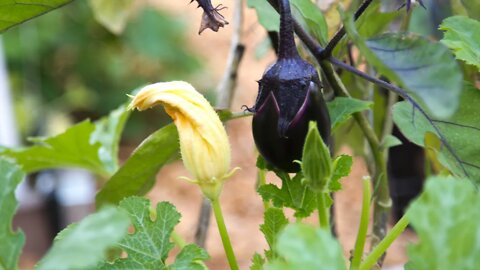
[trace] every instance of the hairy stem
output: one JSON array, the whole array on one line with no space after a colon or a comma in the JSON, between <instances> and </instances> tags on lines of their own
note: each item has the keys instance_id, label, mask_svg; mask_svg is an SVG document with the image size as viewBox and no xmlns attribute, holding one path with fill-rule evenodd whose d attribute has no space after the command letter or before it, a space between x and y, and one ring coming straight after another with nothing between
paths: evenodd
<instances>
[{"instance_id":1,"label":"hairy stem","mask_svg":"<svg viewBox=\"0 0 480 270\"><path fill-rule=\"evenodd\" d=\"M326 194L322 192L318 192L316 200L317 200L318 219L319 219L320 227L326 230L330 230L330 226L329 209L326 205L326 201L325 198Z\"/></svg>"},{"instance_id":2,"label":"hairy stem","mask_svg":"<svg viewBox=\"0 0 480 270\"><path fill-rule=\"evenodd\" d=\"M291 10L289 0L278 0L280 9L280 27L279 50L279 59L291 58L299 55L297 50L294 39L294 30L293 19L291 14Z\"/></svg>"},{"instance_id":3,"label":"hairy stem","mask_svg":"<svg viewBox=\"0 0 480 270\"><path fill-rule=\"evenodd\" d=\"M361 264L359 270L368 270L372 268L390 246L401 234L405 229L409 225L409 221L405 214L396 224L380 243L379 243L365 259Z\"/></svg>"},{"instance_id":4,"label":"hairy stem","mask_svg":"<svg viewBox=\"0 0 480 270\"><path fill-rule=\"evenodd\" d=\"M211 202L216 220L218 228L222 241L229 265L231 270L238 270L239 268L237 262L231 243L224 220L223 215L219 201L219 199L215 199L217 200Z\"/></svg>"},{"instance_id":5,"label":"hairy stem","mask_svg":"<svg viewBox=\"0 0 480 270\"><path fill-rule=\"evenodd\" d=\"M371 195L371 187L370 178L363 178L363 195L362 208L360 222L356 240L355 245L354 252L350 268L352 270L357 270L359 269L364 250L368 228L369 222L370 205Z\"/></svg>"}]
</instances>

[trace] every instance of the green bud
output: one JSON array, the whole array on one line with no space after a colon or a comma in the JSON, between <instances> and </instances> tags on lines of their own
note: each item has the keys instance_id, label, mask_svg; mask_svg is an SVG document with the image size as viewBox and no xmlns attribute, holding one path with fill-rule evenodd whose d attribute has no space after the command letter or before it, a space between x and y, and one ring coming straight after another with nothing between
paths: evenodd
<instances>
[{"instance_id":1,"label":"green bud","mask_svg":"<svg viewBox=\"0 0 480 270\"><path fill-rule=\"evenodd\" d=\"M329 149L323 140L317 128L316 122L311 121L309 124L309 129L305 141L303 152L303 159L301 163L305 183L316 192L328 192L328 187L332 174L332 162Z\"/></svg>"}]
</instances>

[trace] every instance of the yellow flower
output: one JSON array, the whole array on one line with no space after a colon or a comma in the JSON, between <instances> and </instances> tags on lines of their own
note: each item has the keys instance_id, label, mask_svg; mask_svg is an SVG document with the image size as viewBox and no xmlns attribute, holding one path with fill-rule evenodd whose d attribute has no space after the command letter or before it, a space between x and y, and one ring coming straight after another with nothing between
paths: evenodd
<instances>
[{"instance_id":1,"label":"yellow flower","mask_svg":"<svg viewBox=\"0 0 480 270\"><path fill-rule=\"evenodd\" d=\"M230 171L231 153L229 142L226 132L218 116L208 101L187 82L179 81L173 81L171 82L163 82L145 86L133 99L129 107L130 109L135 108L141 111L145 110L157 105L163 105L167 113L173 120L179 133L181 153L184 165L195 178L190 181L199 185L206 197L212 200L217 199L223 186L223 182L234 172Z\"/></svg>"}]
</instances>

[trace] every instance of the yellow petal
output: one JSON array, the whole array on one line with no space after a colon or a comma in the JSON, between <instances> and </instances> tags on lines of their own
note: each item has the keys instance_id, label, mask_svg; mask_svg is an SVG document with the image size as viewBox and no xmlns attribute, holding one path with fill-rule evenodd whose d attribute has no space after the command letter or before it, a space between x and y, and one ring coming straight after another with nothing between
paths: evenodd
<instances>
[{"instance_id":1,"label":"yellow petal","mask_svg":"<svg viewBox=\"0 0 480 270\"><path fill-rule=\"evenodd\" d=\"M179 132L181 154L185 166L193 175L196 181L204 184L217 181L223 181L229 173L231 154L227 134L218 116L208 101L187 82L178 81L158 83L146 86L134 97L129 107L144 110L157 105L163 105L166 111L172 118Z\"/></svg>"}]
</instances>

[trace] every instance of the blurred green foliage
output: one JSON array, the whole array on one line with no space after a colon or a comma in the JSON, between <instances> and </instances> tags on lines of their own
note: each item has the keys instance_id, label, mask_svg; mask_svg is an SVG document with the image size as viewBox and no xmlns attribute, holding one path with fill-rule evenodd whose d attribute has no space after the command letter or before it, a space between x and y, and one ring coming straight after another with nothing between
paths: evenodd
<instances>
[{"instance_id":1,"label":"blurred green foliage","mask_svg":"<svg viewBox=\"0 0 480 270\"><path fill-rule=\"evenodd\" d=\"M145 7L135 12L122 35L115 36L95 21L92 11L86 1L76 1L71 4L14 28L2 35L7 58L11 84L16 102L17 114L22 137L48 134L49 121L68 118L65 122L82 120L86 118L99 118L126 101L126 95L136 88L149 83L167 80L191 80L198 76L202 66L200 60L187 45L185 34L186 22L180 17L174 17L153 8ZM127 137L143 135L158 128L164 122L163 111L154 110L140 117L134 116L129 126L136 131L126 132Z\"/></svg>"}]
</instances>

